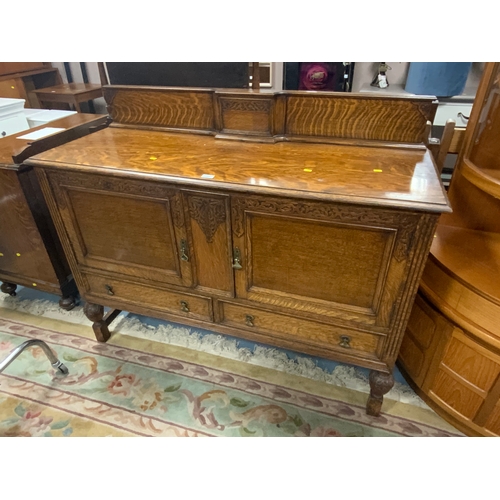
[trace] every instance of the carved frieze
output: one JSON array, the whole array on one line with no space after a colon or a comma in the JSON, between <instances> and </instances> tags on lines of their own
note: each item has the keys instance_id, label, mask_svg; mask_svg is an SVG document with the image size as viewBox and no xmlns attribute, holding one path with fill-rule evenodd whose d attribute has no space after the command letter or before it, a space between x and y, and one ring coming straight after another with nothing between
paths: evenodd
<instances>
[{"instance_id":1,"label":"carved frieze","mask_svg":"<svg viewBox=\"0 0 500 500\"><path fill-rule=\"evenodd\" d=\"M69 175L56 172L50 172L49 177L53 185L69 187L77 187L121 193L158 198L168 198L173 196L174 192L171 188L167 188L160 184L144 181L136 181L118 177L111 179L105 176L74 173L73 172Z\"/></svg>"},{"instance_id":2,"label":"carved frieze","mask_svg":"<svg viewBox=\"0 0 500 500\"><path fill-rule=\"evenodd\" d=\"M232 223L235 236L242 237L244 233L244 209L287 215L293 215L340 222L345 222L384 228L384 227L397 229L397 238L394 256L398 262L404 260L408 255L418 223L418 216L409 214L405 216L387 211L375 210L368 210L364 207L356 207L345 205L326 204L297 201L276 201L267 199L255 198L244 199L235 197L232 202Z\"/></svg>"},{"instance_id":3,"label":"carved frieze","mask_svg":"<svg viewBox=\"0 0 500 500\"><path fill-rule=\"evenodd\" d=\"M183 226L182 205L180 194L177 191L171 199L171 206L173 222L176 227L180 228Z\"/></svg>"},{"instance_id":4,"label":"carved frieze","mask_svg":"<svg viewBox=\"0 0 500 500\"><path fill-rule=\"evenodd\" d=\"M190 196L188 202L190 217L196 221L204 233L208 243L212 243L215 234L220 224L226 221L226 209L224 200L197 196Z\"/></svg>"}]
</instances>

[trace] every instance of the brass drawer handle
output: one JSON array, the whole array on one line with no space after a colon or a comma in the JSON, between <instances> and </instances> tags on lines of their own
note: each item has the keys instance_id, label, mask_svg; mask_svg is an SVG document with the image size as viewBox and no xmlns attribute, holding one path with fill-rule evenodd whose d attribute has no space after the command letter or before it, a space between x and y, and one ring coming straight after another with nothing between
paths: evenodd
<instances>
[{"instance_id":1,"label":"brass drawer handle","mask_svg":"<svg viewBox=\"0 0 500 500\"><path fill-rule=\"evenodd\" d=\"M187 247L186 240L181 240L180 244L181 260L187 262L189 261L189 257L187 251Z\"/></svg>"},{"instance_id":2,"label":"brass drawer handle","mask_svg":"<svg viewBox=\"0 0 500 500\"><path fill-rule=\"evenodd\" d=\"M105 287L107 291L108 295L114 295L114 292L112 286L111 286L107 284L106 283Z\"/></svg>"},{"instance_id":3,"label":"brass drawer handle","mask_svg":"<svg viewBox=\"0 0 500 500\"><path fill-rule=\"evenodd\" d=\"M252 327L254 327L255 326L254 321L254 316L250 315L247 314L245 318L245 322L247 326Z\"/></svg>"},{"instance_id":4,"label":"brass drawer handle","mask_svg":"<svg viewBox=\"0 0 500 500\"><path fill-rule=\"evenodd\" d=\"M180 301L181 309L184 312L190 312L189 306L187 302L185 301Z\"/></svg>"},{"instance_id":5,"label":"brass drawer handle","mask_svg":"<svg viewBox=\"0 0 500 500\"><path fill-rule=\"evenodd\" d=\"M350 343L351 339L351 337L345 335L341 335L339 345L344 348L350 349L351 347Z\"/></svg>"},{"instance_id":6,"label":"brass drawer handle","mask_svg":"<svg viewBox=\"0 0 500 500\"><path fill-rule=\"evenodd\" d=\"M240 251L238 247L235 247L233 253L233 262L232 267L235 269L242 269L241 262L241 256Z\"/></svg>"}]
</instances>

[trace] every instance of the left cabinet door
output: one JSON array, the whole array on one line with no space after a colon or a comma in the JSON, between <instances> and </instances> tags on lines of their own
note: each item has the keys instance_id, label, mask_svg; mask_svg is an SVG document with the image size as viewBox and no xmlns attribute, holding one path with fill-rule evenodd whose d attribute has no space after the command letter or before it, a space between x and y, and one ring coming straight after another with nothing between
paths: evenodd
<instances>
[{"instance_id":1,"label":"left cabinet door","mask_svg":"<svg viewBox=\"0 0 500 500\"><path fill-rule=\"evenodd\" d=\"M66 235L70 242L79 270L84 271L100 270L154 282L188 286L192 285L192 270L189 245L186 236L181 197L178 191L167 185L148 181L135 180L88 173L62 172L47 172L48 180L63 223Z\"/></svg>"}]
</instances>

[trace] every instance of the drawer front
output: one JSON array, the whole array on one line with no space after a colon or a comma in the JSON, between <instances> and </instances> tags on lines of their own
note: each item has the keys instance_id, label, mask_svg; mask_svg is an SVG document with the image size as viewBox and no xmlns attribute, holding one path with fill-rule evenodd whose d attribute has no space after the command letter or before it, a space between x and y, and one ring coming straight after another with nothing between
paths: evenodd
<instances>
[{"instance_id":1,"label":"drawer front","mask_svg":"<svg viewBox=\"0 0 500 500\"><path fill-rule=\"evenodd\" d=\"M127 305L135 305L140 304L141 308L150 308L155 311L163 311L183 317L212 321L211 299L189 294L180 293L175 291L169 291L107 277L91 274L83 274L82 277L85 283L88 298L92 300L106 299L102 303L123 304L125 310Z\"/></svg>"},{"instance_id":2,"label":"drawer front","mask_svg":"<svg viewBox=\"0 0 500 500\"><path fill-rule=\"evenodd\" d=\"M268 333L277 338L283 338L327 349L351 354L360 353L376 354L380 343L386 337L379 335L374 335L331 325L306 320L225 302L219 302L221 320L223 324L261 333Z\"/></svg>"},{"instance_id":3,"label":"drawer front","mask_svg":"<svg viewBox=\"0 0 500 500\"><path fill-rule=\"evenodd\" d=\"M444 126L449 118L455 121L457 127L466 127L468 122L468 118L470 115L472 107L472 103L440 103L437 109L436 115L433 124L436 126Z\"/></svg>"}]
</instances>

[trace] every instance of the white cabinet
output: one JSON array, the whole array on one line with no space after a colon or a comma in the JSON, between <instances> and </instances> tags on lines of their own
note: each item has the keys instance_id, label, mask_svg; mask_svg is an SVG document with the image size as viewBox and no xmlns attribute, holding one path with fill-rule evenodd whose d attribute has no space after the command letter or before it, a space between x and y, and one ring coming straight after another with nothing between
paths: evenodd
<instances>
[{"instance_id":1,"label":"white cabinet","mask_svg":"<svg viewBox=\"0 0 500 500\"><path fill-rule=\"evenodd\" d=\"M0 98L0 137L3 137L28 129L29 125L23 111L24 109L25 100L23 99Z\"/></svg>"},{"instance_id":2,"label":"white cabinet","mask_svg":"<svg viewBox=\"0 0 500 500\"><path fill-rule=\"evenodd\" d=\"M33 109L24 109L25 99L0 98L0 139L4 137L37 127L68 116L76 113L76 111L55 110Z\"/></svg>"},{"instance_id":3,"label":"white cabinet","mask_svg":"<svg viewBox=\"0 0 500 500\"><path fill-rule=\"evenodd\" d=\"M444 126L449 118L455 121L457 127L466 127L467 123L472 107L472 103L464 103L440 102L436 114L433 124L435 126Z\"/></svg>"}]
</instances>

